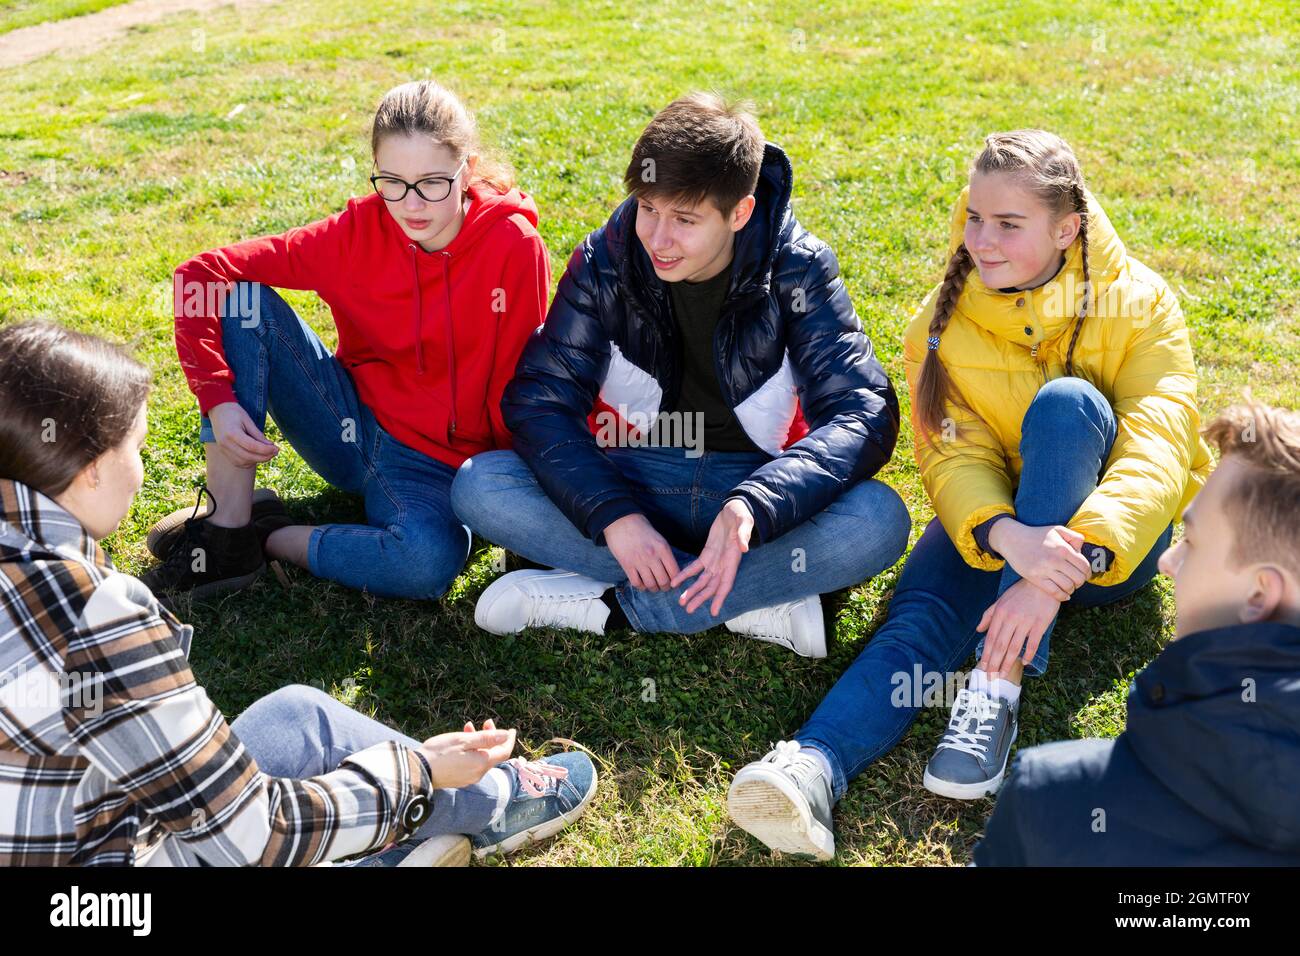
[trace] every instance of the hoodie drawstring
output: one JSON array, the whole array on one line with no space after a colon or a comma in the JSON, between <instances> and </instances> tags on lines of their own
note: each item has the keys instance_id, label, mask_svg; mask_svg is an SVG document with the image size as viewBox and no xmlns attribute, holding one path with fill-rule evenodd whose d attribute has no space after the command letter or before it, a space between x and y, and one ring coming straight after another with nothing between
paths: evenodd
<instances>
[{"instance_id":1,"label":"hoodie drawstring","mask_svg":"<svg viewBox=\"0 0 1300 956\"><path fill-rule=\"evenodd\" d=\"M424 372L422 330L422 305L416 246L413 242L407 245L411 252L411 259L415 292L415 315L414 330L416 347L417 373L423 376Z\"/></svg>"},{"instance_id":2,"label":"hoodie drawstring","mask_svg":"<svg viewBox=\"0 0 1300 956\"><path fill-rule=\"evenodd\" d=\"M457 391L454 328L452 312L452 298L450 286L450 253L441 252L446 300L446 325L448 372L451 397L449 425L449 436L454 436L457 429L456 396ZM417 371L422 376L425 372L424 353L422 335L422 295L418 264L418 252L415 243L409 244L415 287L415 324Z\"/></svg>"},{"instance_id":3,"label":"hoodie drawstring","mask_svg":"<svg viewBox=\"0 0 1300 956\"><path fill-rule=\"evenodd\" d=\"M449 435L454 436L457 427L456 408L456 394L457 390L454 327L452 312L452 296L450 286L450 253L442 252L442 258L444 269L444 285L446 296L447 349L449 378L451 398Z\"/></svg>"}]
</instances>

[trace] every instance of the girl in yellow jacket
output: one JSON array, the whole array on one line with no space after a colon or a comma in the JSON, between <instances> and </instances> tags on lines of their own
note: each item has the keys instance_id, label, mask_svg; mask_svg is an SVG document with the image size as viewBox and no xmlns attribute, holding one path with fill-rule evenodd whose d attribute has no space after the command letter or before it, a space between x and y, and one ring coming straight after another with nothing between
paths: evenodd
<instances>
[{"instance_id":1,"label":"girl in yellow jacket","mask_svg":"<svg viewBox=\"0 0 1300 956\"><path fill-rule=\"evenodd\" d=\"M827 858L833 851L829 810L856 774L900 739L921 706L932 706L954 691L949 725L926 769L924 785L940 795L969 800L997 791L1016 732L1022 674L1040 675L1047 664L1050 633L1062 603L1091 607L1124 598L1150 582L1175 520L1206 479L1212 459L1198 432L1196 375L1186 327L1175 297L1162 279L1129 255L1085 183L1072 149L1058 137L1039 129L989 135L954 211L946 272L907 330L905 348L917 461L937 515L911 551L883 626L796 736L738 774L730 796L733 818L775 848ZM954 670L975 652L978 663L964 688Z\"/></svg>"}]
</instances>

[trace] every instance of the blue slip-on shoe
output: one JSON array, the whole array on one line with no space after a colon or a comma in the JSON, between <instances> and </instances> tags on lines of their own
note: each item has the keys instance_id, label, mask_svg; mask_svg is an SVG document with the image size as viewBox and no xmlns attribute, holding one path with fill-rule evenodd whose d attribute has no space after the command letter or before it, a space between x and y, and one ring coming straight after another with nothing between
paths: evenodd
<instances>
[{"instance_id":1,"label":"blue slip-on shoe","mask_svg":"<svg viewBox=\"0 0 1300 956\"><path fill-rule=\"evenodd\" d=\"M594 764L586 754L578 750L552 755L536 762L515 758L500 765L512 783L511 796L499 819L494 824L470 837L474 856L480 859L495 854L508 854L526 845L548 839L580 817L594 796L597 788L597 774Z\"/></svg>"}]
</instances>

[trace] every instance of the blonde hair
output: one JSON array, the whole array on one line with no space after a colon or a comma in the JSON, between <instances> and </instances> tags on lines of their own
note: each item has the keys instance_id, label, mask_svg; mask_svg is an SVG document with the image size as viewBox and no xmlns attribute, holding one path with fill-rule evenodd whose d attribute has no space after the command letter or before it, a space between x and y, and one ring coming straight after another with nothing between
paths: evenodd
<instances>
[{"instance_id":1,"label":"blonde hair","mask_svg":"<svg viewBox=\"0 0 1300 956\"><path fill-rule=\"evenodd\" d=\"M1244 403L1229 408L1204 427L1203 434L1217 445L1222 457L1232 456L1247 466L1241 478L1225 499L1225 509L1235 530L1235 540L1231 556L1237 567L1245 563L1274 561L1283 565L1300 579L1300 467L1300 411L1255 403L1247 392Z\"/></svg>"},{"instance_id":2,"label":"blonde hair","mask_svg":"<svg viewBox=\"0 0 1300 956\"><path fill-rule=\"evenodd\" d=\"M504 162L484 151L473 116L453 93L430 79L405 83L388 91L378 105L372 124L372 155L376 154L383 137L391 135L423 135L446 147L458 162L471 154L479 155L473 181L487 184L500 192L506 192L516 184L513 172Z\"/></svg>"},{"instance_id":3,"label":"blonde hair","mask_svg":"<svg viewBox=\"0 0 1300 956\"><path fill-rule=\"evenodd\" d=\"M1074 375L1073 355L1081 328L1091 303L1091 281L1089 264L1087 203L1084 179L1075 154L1063 139L1045 130L1027 129L987 135L983 149L974 161L971 173L1002 172L1012 174L1058 217L1074 212L1080 215L1079 240L1081 245L1084 291L1066 356L1066 375ZM946 403L951 400L961 402L955 386L937 354L938 341L946 327L974 263L963 242L949 260L936 299L928 331L927 351L919 371L915 404L918 420L927 439L943 428Z\"/></svg>"}]
</instances>

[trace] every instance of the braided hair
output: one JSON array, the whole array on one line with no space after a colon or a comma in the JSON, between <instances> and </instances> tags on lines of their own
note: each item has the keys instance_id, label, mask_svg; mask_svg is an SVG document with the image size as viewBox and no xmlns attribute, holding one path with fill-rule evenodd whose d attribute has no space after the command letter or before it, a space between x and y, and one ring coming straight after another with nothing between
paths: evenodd
<instances>
[{"instance_id":1,"label":"braided hair","mask_svg":"<svg viewBox=\"0 0 1300 956\"><path fill-rule=\"evenodd\" d=\"M1088 229L1089 217L1086 198L1081 182L1076 182L1072 189L1075 210L1080 216L1079 237L1081 249L1081 261L1084 278L1083 295L1067 352L1065 365L1067 376L1074 377L1073 358L1074 351L1085 318L1091 305L1092 287L1089 262Z\"/></svg>"},{"instance_id":2,"label":"braided hair","mask_svg":"<svg viewBox=\"0 0 1300 956\"><path fill-rule=\"evenodd\" d=\"M922 429L927 439L943 428L946 402L952 398L955 390L949 374L938 357L939 338L945 330L974 262L963 242L950 259L935 302L933 314L928 327L927 350L918 375L916 406Z\"/></svg>"},{"instance_id":3,"label":"braided hair","mask_svg":"<svg viewBox=\"0 0 1300 956\"><path fill-rule=\"evenodd\" d=\"M1000 172L1013 174L1058 217L1073 212L1080 216L1079 236L1084 277L1083 297L1073 327L1065 363L1067 376L1074 376L1073 355L1084 320L1092 306L1092 287L1089 263L1087 198L1080 166L1070 146L1057 135L1039 129L1029 129L987 135L984 148L973 163L972 173ZM919 425L927 442L944 427L947 402L960 402L955 386L937 354L940 338L947 326L974 262L963 242L949 260L936 299L928 331L926 355L919 370L915 408Z\"/></svg>"}]
</instances>

